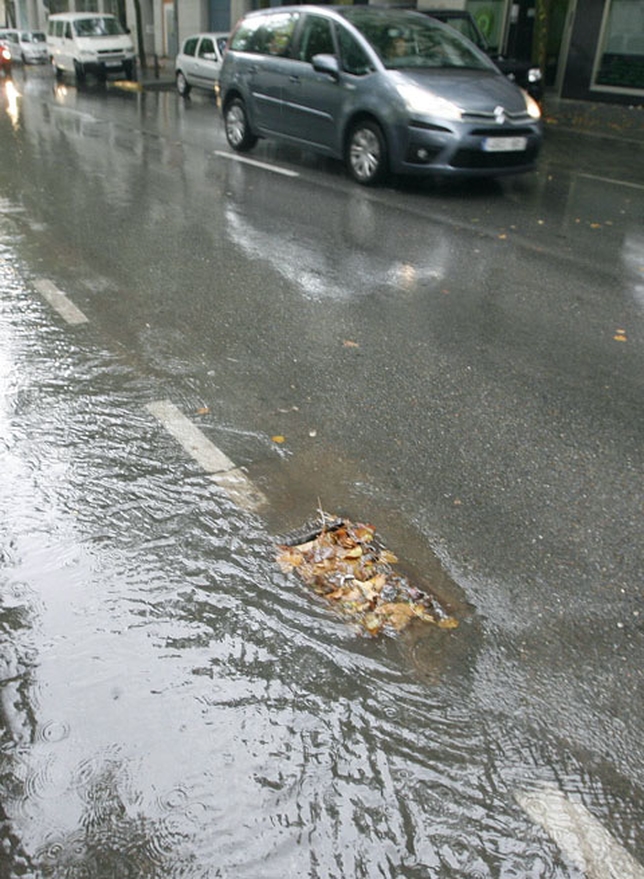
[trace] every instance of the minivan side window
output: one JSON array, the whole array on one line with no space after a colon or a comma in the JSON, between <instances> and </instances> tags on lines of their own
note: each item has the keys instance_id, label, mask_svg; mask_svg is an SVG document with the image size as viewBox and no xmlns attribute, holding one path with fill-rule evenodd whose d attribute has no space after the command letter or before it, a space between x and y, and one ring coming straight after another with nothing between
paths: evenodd
<instances>
[{"instance_id":1,"label":"minivan side window","mask_svg":"<svg viewBox=\"0 0 644 879\"><path fill-rule=\"evenodd\" d=\"M338 26L338 39L340 47L341 61L343 69L347 72L356 75L364 75L370 72L374 69L372 63L363 48L349 31L344 26Z\"/></svg>"},{"instance_id":2,"label":"minivan side window","mask_svg":"<svg viewBox=\"0 0 644 879\"><path fill-rule=\"evenodd\" d=\"M71 40L72 38L72 32L71 25L68 21L65 26L65 30L64 35L65 39L67 39Z\"/></svg>"},{"instance_id":3,"label":"minivan side window","mask_svg":"<svg viewBox=\"0 0 644 879\"><path fill-rule=\"evenodd\" d=\"M62 38L64 31L65 22L61 20L55 21L55 34L57 38Z\"/></svg>"},{"instance_id":4,"label":"minivan side window","mask_svg":"<svg viewBox=\"0 0 644 879\"><path fill-rule=\"evenodd\" d=\"M278 12L273 14L252 16L245 20L237 29L231 42L230 48L238 51L279 56L287 55L292 35L299 17L299 12Z\"/></svg>"},{"instance_id":5,"label":"minivan side window","mask_svg":"<svg viewBox=\"0 0 644 879\"><path fill-rule=\"evenodd\" d=\"M301 61L310 62L315 55L322 54L336 54L331 22L320 15L307 15L301 32L297 56Z\"/></svg>"}]
</instances>

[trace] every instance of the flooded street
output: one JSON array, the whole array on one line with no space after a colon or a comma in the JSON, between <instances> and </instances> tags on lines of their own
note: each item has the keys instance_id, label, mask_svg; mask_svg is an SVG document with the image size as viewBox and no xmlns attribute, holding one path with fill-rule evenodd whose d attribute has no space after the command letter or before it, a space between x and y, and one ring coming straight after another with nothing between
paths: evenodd
<instances>
[{"instance_id":1,"label":"flooded street","mask_svg":"<svg viewBox=\"0 0 644 879\"><path fill-rule=\"evenodd\" d=\"M0 730L0 877L157 877L469 879L642 879L644 844L641 576L643 304L642 291L644 192L626 173L619 184L570 176L565 137L553 143L539 179L467 191L415 190L408 184L364 193L335 166L267 145L257 158L301 175L293 179L225 159L221 124L206 99L184 106L174 94L61 93L45 72L16 79L17 98L0 81ZM394 637L364 638L275 563L280 535L302 524L320 506L374 523L416 582L435 591L460 622L454 631L423 624ZM151 412L151 403L170 400L259 490L266 502L255 509L238 504ZM44 278L81 310L73 323L40 292Z\"/></svg>"}]
</instances>

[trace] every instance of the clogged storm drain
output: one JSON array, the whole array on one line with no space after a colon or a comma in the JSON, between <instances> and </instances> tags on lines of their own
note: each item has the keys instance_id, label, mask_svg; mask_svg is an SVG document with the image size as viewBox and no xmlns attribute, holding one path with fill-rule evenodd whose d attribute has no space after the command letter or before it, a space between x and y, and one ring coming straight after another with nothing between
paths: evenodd
<instances>
[{"instance_id":1,"label":"clogged storm drain","mask_svg":"<svg viewBox=\"0 0 644 879\"><path fill-rule=\"evenodd\" d=\"M397 557L382 545L373 526L334 517L322 512L322 521L317 525L296 535L284 538L278 547L277 561L285 572L295 571L308 587L323 598L342 616L355 624L362 633L372 636L399 632L413 623L432 624L444 629L456 628L459 622L446 612L435 597L411 585L405 576L396 572L393 567L398 561Z\"/></svg>"}]
</instances>

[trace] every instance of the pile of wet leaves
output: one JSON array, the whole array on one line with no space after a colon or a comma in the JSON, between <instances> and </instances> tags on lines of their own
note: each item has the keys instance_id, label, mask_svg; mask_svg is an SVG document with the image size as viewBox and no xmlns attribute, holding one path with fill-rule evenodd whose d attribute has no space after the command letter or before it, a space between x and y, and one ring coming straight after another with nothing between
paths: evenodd
<instances>
[{"instance_id":1,"label":"pile of wet leaves","mask_svg":"<svg viewBox=\"0 0 644 879\"><path fill-rule=\"evenodd\" d=\"M321 522L317 525L285 538L278 546L277 561L285 572L295 571L305 584L318 595L323 597L337 612L356 625L363 634L374 636L384 633L398 633L413 623L426 623L445 629L457 628L458 622L443 609L436 597L412 585L406 576L396 571L397 557L383 545L372 525L359 523L321 513Z\"/></svg>"}]
</instances>

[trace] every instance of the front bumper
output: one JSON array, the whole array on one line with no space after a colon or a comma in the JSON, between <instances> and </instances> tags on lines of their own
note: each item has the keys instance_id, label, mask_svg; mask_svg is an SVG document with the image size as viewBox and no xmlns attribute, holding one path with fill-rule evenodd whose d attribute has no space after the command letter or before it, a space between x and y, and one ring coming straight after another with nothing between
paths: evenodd
<instances>
[{"instance_id":1,"label":"front bumper","mask_svg":"<svg viewBox=\"0 0 644 879\"><path fill-rule=\"evenodd\" d=\"M79 68L83 73L105 78L111 75L117 75L134 68L135 62L135 56L102 59L79 62Z\"/></svg>"},{"instance_id":2,"label":"front bumper","mask_svg":"<svg viewBox=\"0 0 644 879\"><path fill-rule=\"evenodd\" d=\"M29 64L46 64L49 59L47 53L37 53L23 52L25 62Z\"/></svg>"},{"instance_id":3,"label":"front bumper","mask_svg":"<svg viewBox=\"0 0 644 879\"><path fill-rule=\"evenodd\" d=\"M407 127L398 129L395 136L396 143L392 147L392 167L395 172L410 174L431 174L476 177L487 177L523 173L534 169L543 139L541 122L532 121L509 125L469 124L440 124L411 120Z\"/></svg>"}]
</instances>

